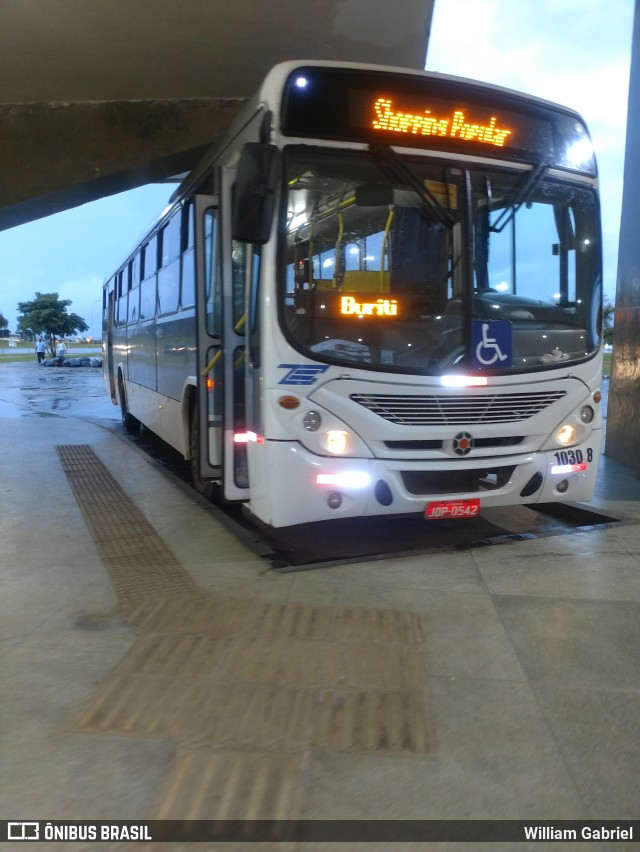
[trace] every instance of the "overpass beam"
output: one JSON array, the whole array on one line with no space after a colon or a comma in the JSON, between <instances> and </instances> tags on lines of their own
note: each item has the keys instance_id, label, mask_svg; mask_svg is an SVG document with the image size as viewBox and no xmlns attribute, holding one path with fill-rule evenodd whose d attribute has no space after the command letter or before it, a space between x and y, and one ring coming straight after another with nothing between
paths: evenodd
<instances>
[{"instance_id":1,"label":"overpass beam","mask_svg":"<svg viewBox=\"0 0 640 852\"><path fill-rule=\"evenodd\" d=\"M3 172L0 193L0 230L7 228L109 195L188 171L202 152L224 133L244 102L240 99L193 99L189 100L171 100L4 105L0 111L0 160Z\"/></svg>"}]
</instances>

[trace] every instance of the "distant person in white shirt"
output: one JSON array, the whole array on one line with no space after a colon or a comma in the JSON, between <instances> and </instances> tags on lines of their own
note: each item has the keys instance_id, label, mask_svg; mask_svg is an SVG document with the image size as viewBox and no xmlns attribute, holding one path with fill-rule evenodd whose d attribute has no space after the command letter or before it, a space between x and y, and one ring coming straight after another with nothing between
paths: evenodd
<instances>
[{"instance_id":1,"label":"distant person in white shirt","mask_svg":"<svg viewBox=\"0 0 640 852\"><path fill-rule=\"evenodd\" d=\"M35 351L37 356L38 364L41 364L45 357L45 342L42 337L38 337L36 343L35 347Z\"/></svg>"},{"instance_id":2,"label":"distant person in white shirt","mask_svg":"<svg viewBox=\"0 0 640 852\"><path fill-rule=\"evenodd\" d=\"M66 346L63 340L61 338L58 342L56 350L56 354L58 358L59 364L61 364L66 354Z\"/></svg>"}]
</instances>

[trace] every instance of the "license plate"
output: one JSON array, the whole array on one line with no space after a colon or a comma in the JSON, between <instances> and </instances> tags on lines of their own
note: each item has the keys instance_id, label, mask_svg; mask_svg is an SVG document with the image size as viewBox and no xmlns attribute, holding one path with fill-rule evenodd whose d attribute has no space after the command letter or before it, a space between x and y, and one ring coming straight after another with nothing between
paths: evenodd
<instances>
[{"instance_id":1,"label":"license plate","mask_svg":"<svg viewBox=\"0 0 640 852\"><path fill-rule=\"evenodd\" d=\"M477 516L480 511L480 506L481 502L479 498L466 499L430 502L427 506L425 513L425 519L431 519L469 518Z\"/></svg>"}]
</instances>

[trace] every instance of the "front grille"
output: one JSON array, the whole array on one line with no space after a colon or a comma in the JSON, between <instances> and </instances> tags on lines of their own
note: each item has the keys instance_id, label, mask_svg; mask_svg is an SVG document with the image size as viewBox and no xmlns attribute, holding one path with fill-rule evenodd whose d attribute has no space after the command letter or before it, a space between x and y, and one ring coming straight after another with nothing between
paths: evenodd
<instances>
[{"instance_id":1,"label":"front grille","mask_svg":"<svg viewBox=\"0 0 640 852\"><path fill-rule=\"evenodd\" d=\"M419 451L440 450L443 444L443 440L391 440L389 441L384 441L384 445L389 449L411 451Z\"/></svg>"},{"instance_id":2,"label":"front grille","mask_svg":"<svg viewBox=\"0 0 640 852\"><path fill-rule=\"evenodd\" d=\"M429 471L402 471L401 476L405 487L409 493L416 495L440 495L481 492L495 490L505 486L509 481L516 466L506 466L480 470L469 469L465 470Z\"/></svg>"},{"instance_id":3,"label":"front grille","mask_svg":"<svg viewBox=\"0 0 640 852\"><path fill-rule=\"evenodd\" d=\"M388 421L400 425L414 426L419 425L465 425L491 423L509 423L523 421L534 416L565 396L565 390L522 393L503 393L476 395L401 395L356 393L351 395L352 400Z\"/></svg>"},{"instance_id":4,"label":"front grille","mask_svg":"<svg viewBox=\"0 0 640 852\"><path fill-rule=\"evenodd\" d=\"M395 450L416 451L423 451L438 450L442 449L444 441L439 440L390 440L382 442L386 448ZM474 439L474 447L478 449L516 446L524 441L524 436L498 436L500 437L480 438Z\"/></svg>"}]
</instances>

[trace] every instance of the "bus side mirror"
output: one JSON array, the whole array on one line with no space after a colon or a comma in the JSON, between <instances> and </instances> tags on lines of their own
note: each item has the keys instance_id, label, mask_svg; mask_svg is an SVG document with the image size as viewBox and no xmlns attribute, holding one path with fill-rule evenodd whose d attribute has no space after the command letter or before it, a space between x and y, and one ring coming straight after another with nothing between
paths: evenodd
<instances>
[{"instance_id":1,"label":"bus side mirror","mask_svg":"<svg viewBox=\"0 0 640 852\"><path fill-rule=\"evenodd\" d=\"M243 146L238 166L237 175L233 191L233 211L232 234L233 239L248 243L263 244L268 241L275 206L276 184L276 146L258 142L250 142Z\"/></svg>"}]
</instances>

